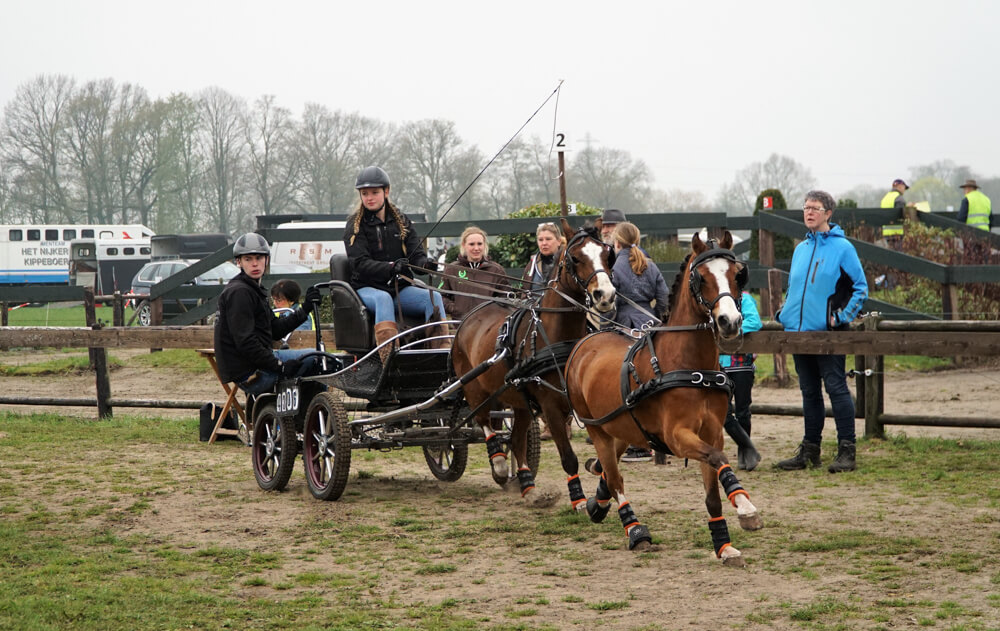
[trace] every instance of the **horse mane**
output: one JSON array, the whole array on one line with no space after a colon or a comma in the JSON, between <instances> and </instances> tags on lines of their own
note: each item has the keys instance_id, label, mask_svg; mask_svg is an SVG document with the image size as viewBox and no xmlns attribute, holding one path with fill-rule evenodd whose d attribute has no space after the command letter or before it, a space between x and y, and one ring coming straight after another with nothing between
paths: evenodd
<instances>
[{"instance_id":1,"label":"horse mane","mask_svg":"<svg viewBox=\"0 0 1000 631\"><path fill-rule=\"evenodd\" d=\"M692 252L688 252L682 262L679 270L675 276L669 295L668 306L670 312L672 313L676 304L677 298L685 276L687 271L687 267L693 253Z\"/></svg>"}]
</instances>

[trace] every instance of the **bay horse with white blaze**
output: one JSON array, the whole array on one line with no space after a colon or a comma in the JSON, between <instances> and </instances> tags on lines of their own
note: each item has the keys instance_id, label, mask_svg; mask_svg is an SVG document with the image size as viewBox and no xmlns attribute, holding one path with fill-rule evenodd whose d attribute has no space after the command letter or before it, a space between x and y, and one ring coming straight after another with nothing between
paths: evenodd
<instances>
[{"instance_id":1,"label":"bay horse with white blaze","mask_svg":"<svg viewBox=\"0 0 1000 631\"><path fill-rule=\"evenodd\" d=\"M600 220L575 232L564 217L560 223L568 244L559 251L552 275L540 296L521 309L495 302L483 304L464 318L457 331L452 346L452 359L455 375L465 375L489 362L490 367L463 386L465 397L485 435L494 480L501 485L508 483L508 464L489 414L491 410L506 407L513 408L514 419L511 431L511 452L515 459L523 497L531 498L535 489L533 473L527 463L527 437L530 424L534 422L533 408L541 411L549 427L567 475L571 504L581 511L586 501L578 475L579 464L565 429L570 413L562 372L565 360L574 344L587 333L587 314L590 309L607 314L615 305L615 289L611 282L609 248L600 241Z\"/></svg>"},{"instance_id":2,"label":"bay horse with white blaze","mask_svg":"<svg viewBox=\"0 0 1000 631\"><path fill-rule=\"evenodd\" d=\"M644 550L652 546L649 530L637 520L634 509L626 497L618 460L628 445L649 442L655 449L700 462L711 534L717 557L727 565L743 565L742 554L731 545L719 495L719 483L736 509L742 529L761 529L762 521L723 453L723 432L732 380L719 368L717 339L730 340L741 336L740 295L749 273L731 251L732 237L727 231L718 247L712 239L704 244L696 233L692 238L691 249L672 287L669 322L636 339L616 331L597 332L581 340L572 351L565 370L571 404L587 428L599 458L586 464L589 471L601 475L595 496L588 501L587 510L592 521L600 523L608 513L612 497L617 500L619 516L629 538L629 550Z\"/></svg>"}]
</instances>

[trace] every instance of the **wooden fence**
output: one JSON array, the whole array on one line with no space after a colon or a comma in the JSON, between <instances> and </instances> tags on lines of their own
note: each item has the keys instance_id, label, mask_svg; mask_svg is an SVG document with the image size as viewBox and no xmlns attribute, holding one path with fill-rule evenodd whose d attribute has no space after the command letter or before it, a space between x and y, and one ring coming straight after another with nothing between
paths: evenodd
<instances>
[{"instance_id":1,"label":"wooden fence","mask_svg":"<svg viewBox=\"0 0 1000 631\"><path fill-rule=\"evenodd\" d=\"M884 413L885 376L882 357L886 355L951 356L977 357L1000 356L1000 321L884 321L879 314L871 314L850 331L813 332L788 332L777 330L781 326L770 323L762 330L745 336L740 348L742 352L771 353L852 354L859 372L856 383L858 418L865 417L865 436L882 437L885 425L908 425L1000 428L1000 417L935 417ZM0 327L0 350L23 347L91 348L103 355L106 348L210 348L213 344L213 327L101 327ZM96 369L97 399L17 399L0 396L0 404L97 406L100 417L110 417L114 406L129 407L198 407L201 402L141 401L112 397L106 361ZM762 406L755 404L751 409L757 414L802 415L801 406ZM303 331L294 333L296 345L309 346L315 343L315 333ZM333 330L325 329L322 333L329 349L335 346Z\"/></svg>"}]
</instances>

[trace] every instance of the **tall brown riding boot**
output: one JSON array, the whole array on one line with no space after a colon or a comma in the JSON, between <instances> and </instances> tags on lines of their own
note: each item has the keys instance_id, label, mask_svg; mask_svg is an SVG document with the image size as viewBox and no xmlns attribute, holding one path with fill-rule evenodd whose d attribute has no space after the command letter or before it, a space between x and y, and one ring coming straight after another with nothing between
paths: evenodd
<instances>
[{"instance_id":1,"label":"tall brown riding boot","mask_svg":"<svg viewBox=\"0 0 1000 631\"><path fill-rule=\"evenodd\" d=\"M375 323L374 330L376 343L380 345L398 334L398 327L396 323L391 321ZM395 344L387 344L379 349L379 355L384 366L394 345Z\"/></svg>"},{"instance_id":2,"label":"tall brown riding boot","mask_svg":"<svg viewBox=\"0 0 1000 631\"><path fill-rule=\"evenodd\" d=\"M451 342L449 326L446 322L442 322L437 326L428 328L428 337L440 337L440 339L436 339L429 342L429 348L438 349L451 349Z\"/></svg>"}]
</instances>

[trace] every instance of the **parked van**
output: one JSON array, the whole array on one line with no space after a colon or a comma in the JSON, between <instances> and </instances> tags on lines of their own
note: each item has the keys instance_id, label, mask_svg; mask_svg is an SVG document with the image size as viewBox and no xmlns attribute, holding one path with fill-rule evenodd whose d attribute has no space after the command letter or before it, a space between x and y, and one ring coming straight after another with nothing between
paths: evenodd
<instances>
[{"instance_id":1,"label":"parked van","mask_svg":"<svg viewBox=\"0 0 1000 631\"><path fill-rule=\"evenodd\" d=\"M298 239L292 240L284 240L277 236L271 246L271 264L294 264L303 265L313 271L328 271L330 258L335 254L347 254L342 240L323 241ZM280 223L276 226L276 230L289 229L314 229L343 228L347 225L344 221L304 221Z\"/></svg>"},{"instance_id":2,"label":"parked van","mask_svg":"<svg viewBox=\"0 0 1000 631\"><path fill-rule=\"evenodd\" d=\"M129 291L132 278L151 258L150 239L91 239L75 239L70 242L69 273L69 285L90 287L95 295L110 295L117 291L124 293Z\"/></svg>"}]
</instances>

